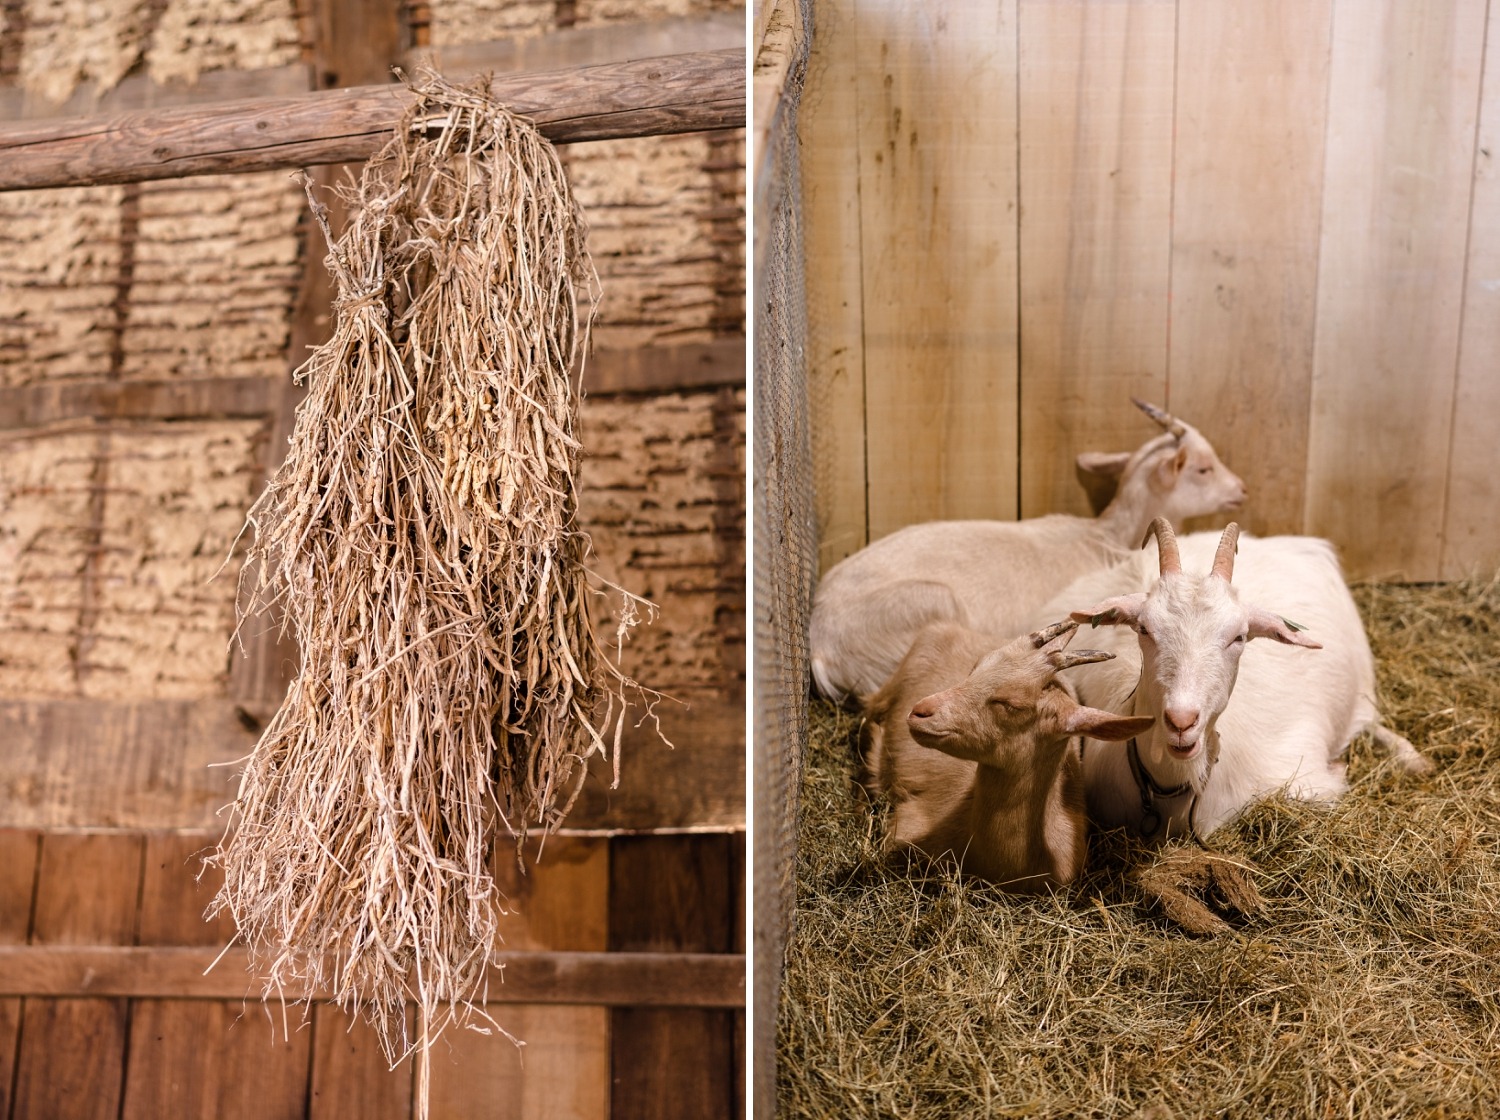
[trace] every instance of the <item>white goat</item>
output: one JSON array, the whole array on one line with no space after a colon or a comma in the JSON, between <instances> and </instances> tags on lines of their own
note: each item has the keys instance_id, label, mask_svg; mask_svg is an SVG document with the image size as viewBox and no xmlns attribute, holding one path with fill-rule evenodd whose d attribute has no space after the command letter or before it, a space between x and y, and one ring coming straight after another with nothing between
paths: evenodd
<instances>
[{"instance_id":1,"label":"white goat","mask_svg":"<svg viewBox=\"0 0 1500 1120\"><path fill-rule=\"evenodd\" d=\"M1004 640L1021 632L1034 610L1080 575L1127 557L1155 516L1186 517L1238 508L1245 499L1244 483L1224 466L1207 440L1193 428L1150 404L1134 402L1166 430L1132 453L1088 453L1078 457L1078 471L1096 507L1105 506L1096 519L1060 514L1019 521L972 520L930 522L909 526L877 541L833 566L824 576L815 594L810 622L811 670L819 692L837 702L868 697L890 676L922 626L934 621L954 621Z\"/></svg>"},{"instance_id":2,"label":"white goat","mask_svg":"<svg viewBox=\"0 0 1500 1120\"><path fill-rule=\"evenodd\" d=\"M924 628L893 676L868 704L864 729L868 782L894 800L894 817L887 848L914 847L932 856L953 853L967 872L1017 892L1034 892L1073 881L1084 863L1087 824L1077 735L1118 740L1143 732L1154 722L1146 718L1123 718L1079 705L1055 677L1060 669L1114 656L1104 652L1062 650L1077 624L1069 620L992 650L993 640L953 624L940 623Z\"/></svg>"},{"instance_id":3,"label":"white goat","mask_svg":"<svg viewBox=\"0 0 1500 1120\"><path fill-rule=\"evenodd\" d=\"M1159 562L1146 553L1077 581L1045 608L1111 627L1095 636L1100 647L1120 653L1118 660L1075 673L1073 683L1084 702L1152 717L1152 730L1123 749L1086 743L1084 764L1090 819L1102 827L1127 826L1149 839L1190 833L1204 838L1260 797L1282 790L1297 798L1334 800L1346 790L1344 754L1351 739L1365 728L1405 769L1418 773L1431 767L1404 738L1378 725L1373 657L1356 607L1329 542L1308 537L1239 538L1237 526L1177 540L1167 520L1151 525L1158 542ZM1187 575L1182 568L1208 569L1208 576Z\"/></svg>"}]
</instances>

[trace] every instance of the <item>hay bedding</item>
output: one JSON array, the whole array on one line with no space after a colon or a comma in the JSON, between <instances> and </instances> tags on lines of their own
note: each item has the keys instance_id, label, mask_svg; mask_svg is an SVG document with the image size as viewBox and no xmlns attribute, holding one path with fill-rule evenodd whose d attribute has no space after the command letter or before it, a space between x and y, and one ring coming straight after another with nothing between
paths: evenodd
<instances>
[{"instance_id":1,"label":"hay bedding","mask_svg":"<svg viewBox=\"0 0 1500 1120\"><path fill-rule=\"evenodd\" d=\"M1251 918L1224 911L1234 929L1220 936L1191 937L1143 899L1136 876L1186 852L1143 853L1116 835L1095 836L1085 877L1065 892L1029 901L960 878L943 865L885 865L877 856L883 816L851 792L852 718L816 703L803 790L796 933L788 955L779 1028L780 1114L790 1117L1448 1117L1500 1116L1500 585L1471 582L1429 587L1374 585L1355 588L1375 647L1387 720L1437 763L1436 773L1420 779L1398 774L1360 739L1351 750L1351 793L1333 808L1272 799L1211 838L1223 855L1253 865L1264 907Z\"/></svg>"},{"instance_id":2,"label":"hay bedding","mask_svg":"<svg viewBox=\"0 0 1500 1120\"><path fill-rule=\"evenodd\" d=\"M347 189L351 218L335 242L317 200L338 287L333 336L300 370L310 385L285 462L251 511L254 600L279 607L302 652L296 680L246 765L230 831L217 856L227 879L216 903L229 910L273 988L303 981L368 1015L393 1060L430 1042L480 997L501 903L488 867L497 837L555 828L576 795L588 755L617 752L628 682L615 668L590 628L586 538L577 524L577 380L598 287L578 214L555 151L533 128L488 101L483 85L460 89L428 77L394 138ZM420 1008L418 1037L406 1037L406 1001ZM634 601L623 595L620 634L635 620Z\"/></svg>"}]
</instances>

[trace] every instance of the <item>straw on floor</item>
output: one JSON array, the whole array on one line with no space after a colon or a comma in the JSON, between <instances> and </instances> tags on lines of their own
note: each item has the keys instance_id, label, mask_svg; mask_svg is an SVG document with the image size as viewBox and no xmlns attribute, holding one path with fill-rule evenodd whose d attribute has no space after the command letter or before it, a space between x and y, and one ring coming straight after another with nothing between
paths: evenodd
<instances>
[{"instance_id":1,"label":"straw on floor","mask_svg":"<svg viewBox=\"0 0 1500 1120\"><path fill-rule=\"evenodd\" d=\"M594 752L617 753L628 682L616 669L591 628L588 544L577 520L579 374L599 285L585 246L585 226L555 151L531 126L490 101L483 84L461 89L427 76L393 138L345 191L351 217L336 240L316 199L338 287L333 336L298 372L309 384L286 460L250 513L253 606L275 605L296 639L302 661L284 702L248 760L227 836L216 856L227 878L219 897L275 989L285 981L305 982L368 1015L394 1060L428 1044L481 993L500 901L489 868L493 845L563 820ZM406 1000L420 1009L418 1037L406 1036ZM620 632L635 621L635 602L623 595Z\"/></svg>"},{"instance_id":2,"label":"straw on floor","mask_svg":"<svg viewBox=\"0 0 1500 1120\"><path fill-rule=\"evenodd\" d=\"M945 866L897 866L878 858L882 814L851 789L853 719L818 703L803 788L796 932L789 953L779 1027L779 1115L787 1117L1344 1117L1482 1117L1500 1112L1500 583L1473 581L1428 587L1368 585L1355 588L1375 647L1387 720L1437 764L1424 779L1398 773L1361 739L1351 751L1352 792L1333 808L1272 799L1214 835L1211 843L1226 856L1252 867L1262 906L1248 917L1223 909L1233 929L1214 936L1190 936L1145 896L1137 876L1187 852L1178 846L1154 857L1110 834L1095 838L1085 879L1053 897L1023 899L962 879Z\"/></svg>"}]
</instances>

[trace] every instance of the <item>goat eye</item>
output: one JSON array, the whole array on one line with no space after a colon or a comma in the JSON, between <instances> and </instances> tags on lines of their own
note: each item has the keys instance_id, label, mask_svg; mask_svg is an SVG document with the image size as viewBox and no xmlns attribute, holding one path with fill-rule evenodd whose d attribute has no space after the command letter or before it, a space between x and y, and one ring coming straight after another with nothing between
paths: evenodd
<instances>
[{"instance_id":1,"label":"goat eye","mask_svg":"<svg viewBox=\"0 0 1500 1120\"><path fill-rule=\"evenodd\" d=\"M1207 466L1198 468L1198 474L1203 475L1210 474L1212 471L1212 467Z\"/></svg>"},{"instance_id":2,"label":"goat eye","mask_svg":"<svg viewBox=\"0 0 1500 1120\"><path fill-rule=\"evenodd\" d=\"M1247 635L1243 634L1239 634L1232 638L1228 644L1231 646L1244 644L1247 639Z\"/></svg>"},{"instance_id":3,"label":"goat eye","mask_svg":"<svg viewBox=\"0 0 1500 1120\"><path fill-rule=\"evenodd\" d=\"M1147 638L1153 637L1147 627L1142 623L1138 623L1135 628L1137 633L1141 636Z\"/></svg>"}]
</instances>

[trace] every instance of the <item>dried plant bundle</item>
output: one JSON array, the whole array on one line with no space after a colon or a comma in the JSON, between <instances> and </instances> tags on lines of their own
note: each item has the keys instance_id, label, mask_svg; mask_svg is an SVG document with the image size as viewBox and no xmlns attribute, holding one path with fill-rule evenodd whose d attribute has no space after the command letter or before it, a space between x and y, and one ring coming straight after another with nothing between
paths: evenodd
<instances>
[{"instance_id":1,"label":"dried plant bundle","mask_svg":"<svg viewBox=\"0 0 1500 1120\"><path fill-rule=\"evenodd\" d=\"M587 538L577 525L577 381L599 285L585 246L585 226L554 148L531 126L490 101L482 84L460 89L427 75L395 136L344 191L351 215L336 242L315 198L338 288L333 336L298 372L310 384L285 461L252 509L250 605L279 608L301 651L297 678L246 764L229 834L215 857L227 877L219 897L274 987L290 980L311 984L371 1019L393 1060L429 1044L479 993L496 936L497 891L488 866L497 836L556 827L576 796L591 753L617 751L628 682L599 645L590 624ZM404 1004L416 1001L423 1026L415 1042L406 1036ZM635 601L625 596L617 640L636 618Z\"/></svg>"}]
</instances>

